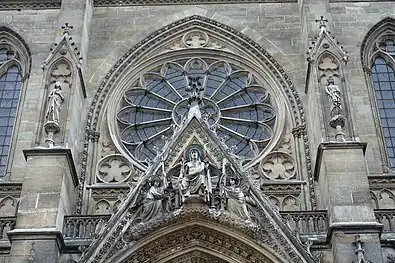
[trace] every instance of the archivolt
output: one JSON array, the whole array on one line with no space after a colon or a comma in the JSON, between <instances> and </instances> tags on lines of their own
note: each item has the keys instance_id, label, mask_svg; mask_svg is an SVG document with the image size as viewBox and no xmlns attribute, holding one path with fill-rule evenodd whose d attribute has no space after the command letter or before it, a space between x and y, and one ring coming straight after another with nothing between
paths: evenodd
<instances>
[{"instance_id":1,"label":"archivolt","mask_svg":"<svg viewBox=\"0 0 395 263\"><path fill-rule=\"evenodd\" d=\"M90 141L95 141L95 136L100 130L100 125L104 118L104 114L109 95L115 86L124 85L123 81L126 81L125 75L129 72L133 72L133 74L141 74L141 65L150 63L152 67L155 63L163 63L160 61L155 61L155 58L163 57L163 46L169 44L175 37L192 30L198 30L212 34L221 39L229 46L238 51L243 59L242 63L246 62L256 71L263 72L267 78L270 85L276 86L279 93L284 99L285 106L291 115L290 124L292 126L294 134L301 139L300 145L305 148L298 151L305 154L307 169L310 185L313 186L313 179L311 173L311 164L309 147L305 127L306 126L305 115L301 101L294 86L282 67L278 64L272 56L259 45L246 36L235 30L225 25L211 19L199 16L192 16L187 18L177 21L153 33L136 45L130 50L115 64L102 81L92 101L89 111L86 129L81 169L79 196L79 201L77 211L81 213L83 187L87 169L87 161ZM167 53L170 60L182 54L183 50L168 50ZM315 197L314 188L311 187L310 194L313 206L315 208ZM215 53L213 49L208 49L203 54ZM234 53L228 51L222 51L222 55L228 54L232 55ZM198 48L193 51L197 54L199 50ZM251 162L248 166L252 166L256 164Z\"/></svg>"},{"instance_id":2,"label":"archivolt","mask_svg":"<svg viewBox=\"0 0 395 263\"><path fill-rule=\"evenodd\" d=\"M164 263L177 262L187 255L192 257L197 254L205 260L216 260L221 263L251 262L274 263L287 262L268 249L262 247L243 234L209 221L195 221L188 224L176 225L166 227L154 232L146 237L140 239L136 242L133 242L108 260L108 262L117 263L147 262ZM206 261L208 262L215 262L217 261Z\"/></svg>"}]
</instances>

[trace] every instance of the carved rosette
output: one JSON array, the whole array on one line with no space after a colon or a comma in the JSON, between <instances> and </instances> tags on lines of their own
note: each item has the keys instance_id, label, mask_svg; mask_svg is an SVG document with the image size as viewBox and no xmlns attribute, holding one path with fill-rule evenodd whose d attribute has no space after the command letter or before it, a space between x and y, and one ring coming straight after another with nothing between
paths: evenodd
<instances>
[{"instance_id":1,"label":"carved rosette","mask_svg":"<svg viewBox=\"0 0 395 263\"><path fill-rule=\"evenodd\" d=\"M260 165L261 171L266 178L270 180L284 180L293 179L296 173L295 162L291 155L283 152L276 151L269 154L262 160Z\"/></svg>"},{"instance_id":2,"label":"carved rosette","mask_svg":"<svg viewBox=\"0 0 395 263\"><path fill-rule=\"evenodd\" d=\"M131 179L131 178L136 172L134 168L126 158L121 155L117 154L111 154L101 159L98 163L96 176L99 183L120 183L125 182Z\"/></svg>"}]
</instances>

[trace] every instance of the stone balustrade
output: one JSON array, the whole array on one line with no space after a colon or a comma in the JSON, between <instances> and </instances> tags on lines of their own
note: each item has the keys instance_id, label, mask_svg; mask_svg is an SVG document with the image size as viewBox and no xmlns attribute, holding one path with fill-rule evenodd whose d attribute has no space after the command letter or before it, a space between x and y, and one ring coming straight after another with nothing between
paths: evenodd
<instances>
[{"instance_id":1,"label":"stone balustrade","mask_svg":"<svg viewBox=\"0 0 395 263\"><path fill-rule=\"evenodd\" d=\"M101 229L109 219L111 215L80 215L76 216L66 216L64 221L63 236L66 244L89 244L90 242ZM286 220L289 227L304 239L303 237L326 236L328 225L327 210L317 210L315 211L284 211L280 212L281 216ZM395 209L379 209L375 210L376 220L384 225L383 232L389 233L394 232L395 234ZM2 239L7 239L6 232L14 228L16 217L4 217L0 219Z\"/></svg>"},{"instance_id":2,"label":"stone balustrade","mask_svg":"<svg viewBox=\"0 0 395 263\"><path fill-rule=\"evenodd\" d=\"M109 219L111 215L79 215L75 216L65 216L63 231L63 236L65 241L72 240L92 240L94 237L101 229L104 225Z\"/></svg>"},{"instance_id":3,"label":"stone balustrade","mask_svg":"<svg viewBox=\"0 0 395 263\"><path fill-rule=\"evenodd\" d=\"M395 209L376 209L375 211L376 221L383 224L383 232L395 232Z\"/></svg>"},{"instance_id":4,"label":"stone balustrade","mask_svg":"<svg viewBox=\"0 0 395 263\"><path fill-rule=\"evenodd\" d=\"M327 210L318 210L314 211L295 211L279 212L286 221L289 227L300 235L326 235L328 227L327 216Z\"/></svg>"}]
</instances>

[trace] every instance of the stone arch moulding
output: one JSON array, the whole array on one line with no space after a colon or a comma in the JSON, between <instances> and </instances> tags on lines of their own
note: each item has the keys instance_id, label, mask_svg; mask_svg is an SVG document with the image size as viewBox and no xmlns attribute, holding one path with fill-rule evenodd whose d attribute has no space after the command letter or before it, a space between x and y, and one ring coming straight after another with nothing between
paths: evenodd
<instances>
[{"instance_id":1,"label":"stone arch moulding","mask_svg":"<svg viewBox=\"0 0 395 263\"><path fill-rule=\"evenodd\" d=\"M118 95L113 93L117 86L126 86L131 71L135 74L141 74L141 69L160 65L165 53L169 62L183 54L211 54L234 57L233 59L244 59L239 63L245 63L248 68L255 72L261 72L267 83L276 88L277 94L283 97L282 106L289 116L289 120L295 139L295 143L302 146L297 152L305 154L299 158L305 158L307 166L303 168L303 174L307 174L306 178L309 182L312 207L315 208L315 195L311 170L310 151L307 136L305 115L301 101L294 86L282 67L276 62L272 56L259 45L246 36L232 28L211 19L195 15L172 23L156 31L137 44L118 60L102 81L92 101L89 111L85 134L80 178L79 193L77 208L78 213L84 213L82 202L84 194L85 180L90 175L92 167L88 167L87 163L94 163L98 160L88 160L88 156L96 155L98 136L106 132L101 125L106 117L106 109L115 105L109 105L110 98ZM175 38L194 30L209 33L217 39L222 39L221 43L213 43L204 50L202 46L198 47L191 46L189 50L181 48L174 42ZM248 166L256 165L259 161L257 159L255 163L251 162ZM139 168L144 170L139 164L133 163ZM238 55L234 55L236 49Z\"/></svg>"},{"instance_id":2,"label":"stone arch moulding","mask_svg":"<svg viewBox=\"0 0 395 263\"><path fill-rule=\"evenodd\" d=\"M20 69L22 73L22 78L24 81L29 77L31 69L31 53L29 48L27 44L21 36L10 28L4 26L0 26L0 45L3 44L8 44L13 46L16 50L20 56L18 66Z\"/></svg>"},{"instance_id":3,"label":"stone arch moulding","mask_svg":"<svg viewBox=\"0 0 395 263\"><path fill-rule=\"evenodd\" d=\"M365 71L370 71L371 64L375 58L375 54L374 49L376 42L381 36L388 34L395 35L395 18L387 17L382 20L376 24L369 30L364 39L361 46L361 60Z\"/></svg>"},{"instance_id":4,"label":"stone arch moulding","mask_svg":"<svg viewBox=\"0 0 395 263\"><path fill-rule=\"evenodd\" d=\"M7 72L8 69L14 66L19 69L19 73L21 77L21 82L18 105L16 110L16 114L14 118L13 125L13 130L9 147L7 164L5 168L5 172L4 177L8 180L9 178L12 160L15 153L16 136L14 136L15 132L20 125L22 108L18 106L23 104L24 101L31 69L31 53L29 48L27 44L21 36L10 28L4 26L0 26L0 48L11 48L13 52L13 58L7 61L3 61L2 65L0 65L0 77Z\"/></svg>"},{"instance_id":5,"label":"stone arch moulding","mask_svg":"<svg viewBox=\"0 0 395 263\"><path fill-rule=\"evenodd\" d=\"M383 57L395 70L395 59L388 59L388 54L377 48L377 44L384 36L394 36L393 39L395 39L395 19L391 17L386 17L377 23L370 29L364 38L362 43L360 52L362 65L368 90L368 94L372 105L372 111L377 134L378 142L381 155L383 170L384 173L390 173L389 163L389 159L385 143L383 127L382 127L378 109L377 100L372 81L372 66L376 58L380 56Z\"/></svg>"},{"instance_id":6,"label":"stone arch moulding","mask_svg":"<svg viewBox=\"0 0 395 263\"><path fill-rule=\"evenodd\" d=\"M154 262L168 263L183 262L182 258L188 256L188 259L193 259L200 255L205 261L198 262L210 262L227 263L246 262L287 263L290 261L267 246L261 246L256 243L248 236L234 229L225 228L217 223L207 219L200 219L185 225L173 224L149 234L132 244L126 246L104 262L120 263L143 262L150 259ZM207 261L210 259L214 261Z\"/></svg>"}]
</instances>

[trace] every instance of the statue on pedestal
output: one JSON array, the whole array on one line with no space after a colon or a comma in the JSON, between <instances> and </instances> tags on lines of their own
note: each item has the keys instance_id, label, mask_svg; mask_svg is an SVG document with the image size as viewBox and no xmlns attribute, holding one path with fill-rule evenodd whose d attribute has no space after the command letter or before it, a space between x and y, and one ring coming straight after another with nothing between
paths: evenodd
<instances>
[{"instance_id":1,"label":"statue on pedestal","mask_svg":"<svg viewBox=\"0 0 395 263\"><path fill-rule=\"evenodd\" d=\"M61 107L61 103L63 103L64 99L64 95L62 94L62 90L61 86L59 82L56 82L54 88L50 92L48 96L47 110L46 115L46 120L48 121L55 122L59 123L60 111Z\"/></svg>"},{"instance_id":2,"label":"statue on pedestal","mask_svg":"<svg viewBox=\"0 0 395 263\"><path fill-rule=\"evenodd\" d=\"M341 93L338 85L335 84L333 76L329 76L327 80L327 83L325 89L327 94L329 98L332 103L331 111L331 115L330 126L336 129L338 131L337 132L335 137L340 141L344 141L344 134L342 129L345 125L345 121L346 121L343 115L342 109L341 98Z\"/></svg>"},{"instance_id":3,"label":"statue on pedestal","mask_svg":"<svg viewBox=\"0 0 395 263\"><path fill-rule=\"evenodd\" d=\"M61 84L58 82L56 82L54 87L49 93L47 101L47 108L45 118L44 129L48 136L45 141L51 149L55 145L54 138L55 134L59 133L60 129L60 115L61 105L64 101L65 98L62 92Z\"/></svg>"}]
</instances>

